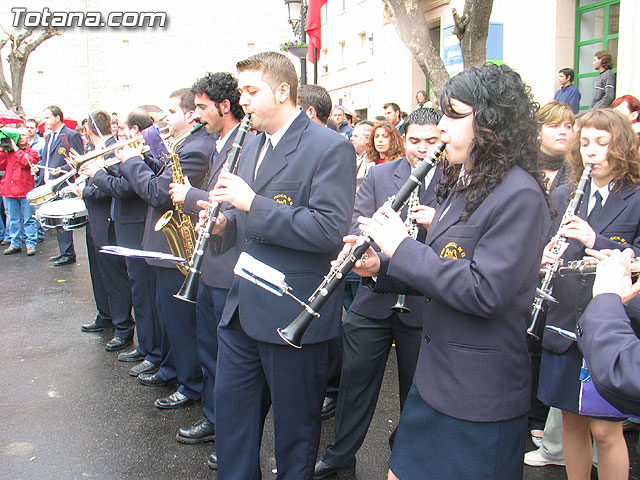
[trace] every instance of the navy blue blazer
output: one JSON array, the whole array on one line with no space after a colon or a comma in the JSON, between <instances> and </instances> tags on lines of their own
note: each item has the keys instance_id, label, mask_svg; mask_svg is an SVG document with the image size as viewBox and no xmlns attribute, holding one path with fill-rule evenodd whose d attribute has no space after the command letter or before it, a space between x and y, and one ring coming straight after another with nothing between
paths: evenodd
<instances>
[{"instance_id":1,"label":"navy blue blazer","mask_svg":"<svg viewBox=\"0 0 640 480\"><path fill-rule=\"evenodd\" d=\"M116 235L118 245L133 248L140 248L142 244L142 238L148 206L146 202L136 194L128 180L120 172L120 165L118 164L105 169L101 169L94 175L92 182L99 190L113 198L111 206L115 225Z\"/></svg>"},{"instance_id":2,"label":"navy blue blazer","mask_svg":"<svg viewBox=\"0 0 640 480\"><path fill-rule=\"evenodd\" d=\"M452 194L449 209L443 218L439 218L449 202L439 205L424 244L412 239L404 239L390 260L384 262L377 289L390 291L396 281L416 289L426 297L423 321L423 340L413 382L424 400L432 407L443 414L468 421L489 422L511 419L526 413L529 409L531 382L530 366L526 340L532 302L538 281L541 255L550 227L550 215L548 206L540 186L530 174L516 166L511 169L465 222L458 219L466 204L463 192Z\"/></svg>"},{"instance_id":3,"label":"navy blue blazer","mask_svg":"<svg viewBox=\"0 0 640 480\"><path fill-rule=\"evenodd\" d=\"M640 343L640 296L632 300L626 310L619 296L614 294L602 294L593 298L586 309L578 324L577 333L577 342L587 361L595 385L599 393L610 403L623 412L632 415L640 415Z\"/></svg>"},{"instance_id":4,"label":"navy blue blazer","mask_svg":"<svg viewBox=\"0 0 640 480\"><path fill-rule=\"evenodd\" d=\"M411 173L411 167L406 157L397 160L371 167L356 196L354 212L352 219L351 234L360 235L357 220L358 216L369 217L403 186ZM352 311L359 315L374 319L387 319L393 312L391 308L397 300L397 294L375 293L370 282L361 282L351 307ZM398 314L399 319L408 326L418 327L422 326L422 308L425 302L424 297L420 296L410 296L407 300L411 312ZM436 207L436 190L438 182L442 175L441 167L438 165L430 183L426 188L421 188L420 204ZM424 239L425 232L421 226L418 238ZM406 207L402 212L402 217L406 218ZM375 250L379 248L374 244Z\"/></svg>"},{"instance_id":5,"label":"navy blue blazer","mask_svg":"<svg viewBox=\"0 0 640 480\"><path fill-rule=\"evenodd\" d=\"M155 233L154 228L157 221L166 211L174 209L169 192L169 185L173 180L172 169L168 166L156 173L142 157L138 156L129 159L124 163L120 165L120 172L129 183L137 195L143 199L148 205L143 241L143 248L148 251L171 253L165 234L161 231ZM209 165L209 159L215 147L215 140L202 129L186 138L178 147L177 152L180 159L181 168L184 176L187 176L192 184L200 186L207 172ZM147 259L147 263L154 266L169 268L176 268L173 263L159 260Z\"/></svg>"},{"instance_id":6,"label":"navy blue blazer","mask_svg":"<svg viewBox=\"0 0 640 480\"><path fill-rule=\"evenodd\" d=\"M78 132L64 125L61 130L55 141L51 151L51 155L49 159L48 166L52 168L60 167L63 170L70 170L65 160L71 149L72 149L79 154L84 154L84 148L82 138ZM50 133L45 140L45 147L44 160L43 165L46 161L47 149Z\"/></svg>"},{"instance_id":7,"label":"navy blue blazer","mask_svg":"<svg viewBox=\"0 0 640 480\"><path fill-rule=\"evenodd\" d=\"M592 227L597 233L594 249L617 249L632 248L638 257L640 253L640 186L623 187L619 192L610 192L606 202ZM592 297L593 276L558 276L554 279L552 295L560 302L548 305L547 324L573 331L579 319ZM555 220L553 234L558 228L562 214L566 209L572 189L571 185L565 185L552 192L552 201L559 214ZM545 332L543 339L543 347L558 354L566 352L572 344L572 340L555 333ZM584 246L578 240L570 239L569 246L562 257L565 262L584 258ZM590 185L588 185L577 214L581 218L586 220Z\"/></svg>"},{"instance_id":8,"label":"navy blue blazer","mask_svg":"<svg viewBox=\"0 0 640 480\"><path fill-rule=\"evenodd\" d=\"M216 255L213 248L209 248L204 257L201 272L200 278L207 286L215 288L229 289L233 281L233 270L236 260L234 250L230 249L220 255ZM208 192L213 189L220 173L225 165L233 144L237 131L238 125L232 131L227 140L220 151L212 156L209 169L207 185L203 185L203 189L194 187L189 190L185 198L185 210L195 215L202 209L195 203L199 200L208 201ZM255 137L253 133L247 132L245 143L252 137ZM225 205L222 205L223 212Z\"/></svg>"},{"instance_id":9,"label":"navy blue blazer","mask_svg":"<svg viewBox=\"0 0 640 480\"><path fill-rule=\"evenodd\" d=\"M82 192L82 198L85 203L89 217L89 223L88 227L95 244L98 248L110 244L109 233L109 229L112 225L112 221L110 212L112 196L98 189L93 179L88 179L87 183ZM111 136L105 140L105 146L109 146L116 143L115 137ZM114 153L105 155L105 158L114 158Z\"/></svg>"},{"instance_id":10,"label":"navy blue blazer","mask_svg":"<svg viewBox=\"0 0 640 480\"><path fill-rule=\"evenodd\" d=\"M225 212L228 222L223 241L223 250L235 244L236 256L245 251L254 257L286 274L286 280L297 297L306 300L321 282L342 246L342 237L348 232L354 205L355 177L355 153L352 145L338 133L310 121L304 112L300 112L274 150L263 161L254 181L253 177L258 156L266 137L263 133L246 142L237 174L257 193L249 212L230 209ZM248 336L258 341L276 344L286 343L277 335L276 329L287 325L298 316L302 307L289 297L278 297L243 279L235 277L226 302L221 322L228 325L238 309L240 323ZM338 337L343 297L333 294L320 311L321 317L313 322L303 338L303 343L311 344Z\"/></svg>"}]
</instances>

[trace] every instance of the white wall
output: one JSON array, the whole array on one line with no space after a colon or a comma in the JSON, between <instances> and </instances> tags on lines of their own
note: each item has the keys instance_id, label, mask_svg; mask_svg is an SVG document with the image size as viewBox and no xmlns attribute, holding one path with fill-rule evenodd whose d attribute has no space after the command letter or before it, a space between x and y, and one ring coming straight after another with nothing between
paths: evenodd
<instances>
[{"instance_id":1,"label":"white wall","mask_svg":"<svg viewBox=\"0 0 640 480\"><path fill-rule=\"evenodd\" d=\"M29 115L37 115L43 107L56 103L67 116L80 119L96 107L126 115L133 107L143 104L157 104L163 108L170 92L178 88L191 86L194 81L208 71L229 71L235 74L235 62L252 54L267 50L278 50L280 43L293 39L284 2L280 0L237 0L230 2L219 0L208 2L157 0L153 2L133 2L126 0L59 0L55 1L32 0L23 4L30 11L40 11L45 6L54 11L165 11L168 15L168 25L163 28L120 29L116 28L76 28L64 30L62 35L46 41L29 57L23 91L23 106ZM0 11L0 24L9 29L14 17L7 8ZM299 69L299 61L292 57L295 67Z\"/></svg>"}]
</instances>

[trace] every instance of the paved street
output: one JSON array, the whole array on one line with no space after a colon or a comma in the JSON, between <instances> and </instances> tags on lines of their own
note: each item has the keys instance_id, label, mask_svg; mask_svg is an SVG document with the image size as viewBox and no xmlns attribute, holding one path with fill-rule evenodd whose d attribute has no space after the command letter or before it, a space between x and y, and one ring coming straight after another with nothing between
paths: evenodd
<instances>
[{"instance_id":1,"label":"paved street","mask_svg":"<svg viewBox=\"0 0 640 480\"><path fill-rule=\"evenodd\" d=\"M189 425L202 416L198 404L179 411L161 411L152 406L156 398L171 393L172 389L144 387L126 373L132 365L118 362L115 354L104 351L104 345L111 337L111 332L89 334L80 332L80 324L91 322L96 314L92 296L83 230L74 233L79 262L73 266L53 267L48 260L58 249L55 237L50 236L40 245L36 257L26 257L25 253L0 257L0 269L4 285L0 293L0 392L0 427L0 477L15 479L216 479L215 473L205 465L214 444L188 446L177 443L174 438L179 427ZM393 357L389 363L375 418L364 444L358 455L357 479L385 479L389 451L387 440L398 419L395 362ZM262 452L263 475L265 479L276 478L270 472L274 467L272 429L270 422L265 430ZM566 479L564 469L560 467L526 468L524 479ZM640 480L640 456L636 454L637 434L627 434L632 466L630 478ZM325 422L321 447L332 439L332 422Z\"/></svg>"}]
</instances>

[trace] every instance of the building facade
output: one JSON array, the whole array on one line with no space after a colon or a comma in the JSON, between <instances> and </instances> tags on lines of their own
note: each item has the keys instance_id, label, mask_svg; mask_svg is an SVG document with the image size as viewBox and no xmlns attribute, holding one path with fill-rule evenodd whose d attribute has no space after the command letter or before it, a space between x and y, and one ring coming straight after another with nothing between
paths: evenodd
<instances>
[{"instance_id":1,"label":"building facade","mask_svg":"<svg viewBox=\"0 0 640 480\"><path fill-rule=\"evenodd\" d=\"M586 109L590 103L597 74L592 65L593 54L602 48L611 51L617 76L617 95L629 93L640 98L640 52L634 45L640 45L640 3L636 0L494 0L490 24L487 58L512 65L532 88L535 99L542 104L552 99L558 87L557 71L568 66L576 71L576 82L582 94L581 108ZM416 105L415 92L428 86L425 76L397 34L394 26L386 14L382 0L329 0L322 12L322 49L319 61L319 83L328 89L335 104L340 104L362 117L372 118L383 113L383 104L394 101L409 113ZM465 0L421 0L419 4L430 28L432 39L451 74L462 68L453 52L458 43L453 31L452 7L463 12Z\"/></svg>"}]
</instances>

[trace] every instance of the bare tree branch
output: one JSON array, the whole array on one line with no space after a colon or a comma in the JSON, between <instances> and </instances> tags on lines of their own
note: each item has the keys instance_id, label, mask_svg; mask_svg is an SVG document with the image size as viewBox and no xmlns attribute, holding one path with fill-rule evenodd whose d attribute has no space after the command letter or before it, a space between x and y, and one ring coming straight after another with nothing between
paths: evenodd
<instances>
[{"instance_id":1,"label":"bare tree branch","mask_svg":"<svg viewBox=\"0 0 640 480\"><path fill-rule=\"evenodd\" d=\"M61 34L55 27L48 27L42 31L37 38L33 38L36 32L36 28L28 28L23 32L17 35L9 33L0 24L0 28L4 34L4 38L0 39L0 54L6 45L10 45L10 50L7 56L7 61L9 64L9 69L10 79L7 79L2 62L0 60L0 98L6 107L15 111L20 114L25 114L21 102L23 81L27 62L30 55L38 46L51 37ZM11 86L8 85L10 80Z\"/></svg>"}]
</instances>

